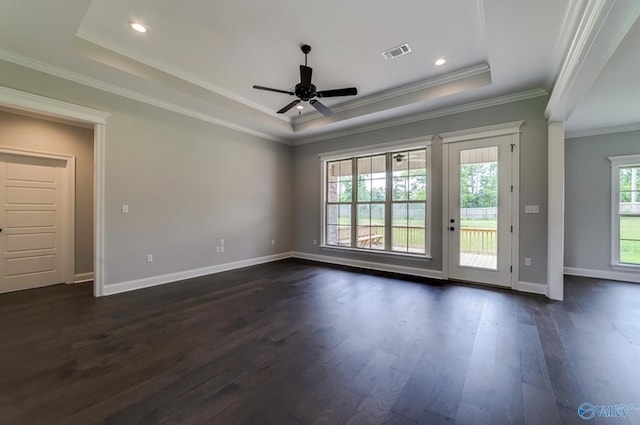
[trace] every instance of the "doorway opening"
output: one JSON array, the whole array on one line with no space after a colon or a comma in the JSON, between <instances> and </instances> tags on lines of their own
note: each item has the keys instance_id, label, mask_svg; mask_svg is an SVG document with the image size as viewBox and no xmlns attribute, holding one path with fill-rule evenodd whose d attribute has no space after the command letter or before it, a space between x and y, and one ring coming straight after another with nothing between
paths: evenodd
<instances>
[{"instance_id":1,"label":"doorway opening","mask_svg":"<svg viewBox=\"0 0 640 425\"><path fill-rule=\"evenodd\" d=\"M93 292L96 297L104 295L104 200L105 196L104 191L105 167L104 159L106 120L109 114L101 111L35 95L4 87L0 87L0 108L4 108L31 116L36 115L55 121L59 121L82 126L88 126L93 129L93 246Z\"/></svg>"}]
</instances>

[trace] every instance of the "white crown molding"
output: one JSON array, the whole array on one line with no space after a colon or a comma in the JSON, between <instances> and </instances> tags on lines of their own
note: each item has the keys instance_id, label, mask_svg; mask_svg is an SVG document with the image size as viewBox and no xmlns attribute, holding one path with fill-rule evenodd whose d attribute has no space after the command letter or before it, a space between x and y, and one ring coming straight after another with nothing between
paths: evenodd
<instances>
[{"instance_id":1,"label":"white crown molding","mask_svg":"<svg viewBox=\"0 0 640 425\"><path fill-rule=\"evenodd\" d=\"M640 283L640 273L603 270L589 269L570 267L564 267L564 274L569 275L586 277L599 279L620 281L629 282Z\"/></svg>"},{"instance_id":2,"label":"white crown molding","mask_svg":"<svg viewBox=\"0 0 640 425\"><path fill-rule=\"evenodd\" d=\"M606 127L594 129L582 130L566 131L566 138L570 139L586 137L627 132L636 131L640 131L640 123L636 124L628 125Z\"/></svg>"},{"instance_id":3,"label":"white crown molding","mask_svg":"<svg viewBox=\"0 0 640 425\"><path fill-rule=\"evenodd\" d=\"M200 268L162 275L110 284L105 284L103 295L111 295L176 282L192 278L204 276L251 266L258 265L290 258L292 257L291 251L279 254L266 256Z\"/></svg>"},{"instance_id":4,"label":"white crown molding","mask_svg":"<svg viewBox=\"0 0 640 425\"><path fill-rule=\"evenodd\" d=\"M123 56L147 66L165 73L211 92L227 98L255 109L286 122L291 124L291 118L281 114L277 114L272 110L250 100L232 93L201 78L174 67L147 58L143 58L131 51L118 46L100 38L83 31L77 31L76 37L115 53Z\"/></svg>"},{"instance_id":5,"label":"white crown molding","mask_svg":"<svg viewBox=\"0 0 640 425\"><path fill-rule=\"evenodd\" d=\"M520 128L524 121L514 121L516 122L503 123L499 124L468 129L440 134L441 143L451 143L468 140L506 135L512 134L520 132Z\"/></svg>"},{"instance_id":6,"label":"white crown molding","mask_svg":"<svg viewBox=\"0 0 640 425\"><path fill-rule=\"evenodd\" d=\"M490 99L467 103L460 105L405 117L401 117L366 126L357 127L338 132L305 138L301 138L295 141L292 145L300 145L335 139L348 136L382 129L395 126L408 124L412 123L460 113L467 112L499 105L521 101L548 95L545 89L534 89L528 91L511 94Z\"/></svg>"},{"instance_id":7,"label":"white crown molding","mask_svg":"<svg viewBox=\"0 0 640 425\"><path fill-rule=\"evenodd\" d=\"M60 78L116 95L173 112L196 119L225 127L230 129L261 138L289 145L289 141L250 129L188 108L112 84L102 81L40 61L6 50L0 48L0 59L18 65Z\"/></svg>"},{"instance_id":8,"label":"white crown molding","mask_svg":"<svg viewBox=\"0 0 640 425\"><path fill-rule=\"evenodd\" d=\"M442 280L442 272L438 270L432 270L421 267L415 267L401 266L383 263L372 262L359 260L354 260L340 257L312 254L300 252L293 252L292 257L296 258L319 262L353 267L357 268L381 271L429 278Z\"/></svg>"},{"instance_id":9,"label":"white crown molding","mask_svg":"<svg viewBox=\"0 0 640 425\"><path fill-rule=\"evenodd\" d=\"M461 80L484 74L490 71L489 65L485 64L481 64L457 71L404 86L384 91L367 96L360 97L355 100L344 103L331 108L334 113L339 113L355 109L394 98L451 83ZM323 117L318 111L292 118L293 126Z\"/></svg>"},{"instance_id":10,"label":"white crown molding","mask_svg":"<svg viewBox=\"0 0 640 425\"><path fill-rule=\"evenodd\" d=\"M562 64L556 80L544 115L551 121L558 122L566 121L570 116L579 100L588 90L607 63L622 40L640 14L640 2L621 2L614 0L587 0L571 44Z\"/></svg>"},{"instance_id":11,"label":"white crown molding","mask_svg":"<svg viewBox=\"0 0 640 425\"><path fill-rule=\"evenodd\" d=\"M7 106L11 108L32 113L43 114L62 119L72 119L85 123L98 124L96 123L105 124L107 119L110 115L109 113L65 102L36 95L0 86L0 105Z\"/></svg>"},{"instance_id":12,"label":"white crown molding","mask_svg":"<svg viewBox=\"0 0 640 425\"><path fill-rule=\"evenodd\" d=\"M563 60L571 45L572 38L575 34L580 19L583 15L586 3L584 0L569 0L569 4L565 12L560 29L560 33L553 50L551 65L547 82L547 88L553 85L555 77L557 76Z\"/></svg>"}]
</instances>

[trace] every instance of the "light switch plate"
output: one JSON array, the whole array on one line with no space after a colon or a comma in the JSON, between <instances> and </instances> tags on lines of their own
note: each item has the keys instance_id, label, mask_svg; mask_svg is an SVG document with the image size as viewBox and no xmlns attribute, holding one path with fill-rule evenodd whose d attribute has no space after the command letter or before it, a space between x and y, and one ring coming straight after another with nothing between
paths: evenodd
<instances>
[{"instance_id":1,"label":"light switch plate","mask_svg":"<svg viewBox=\"0 0 640 425\"><path fill-rule=\"evenodd\" d=\"M539 206L537 205L525 205L525 213L539 213Z\"/></svg>"},{"instance_id":2,"label":"light switch plate","mask_svg":"<svg viewBox=\"0 0 640 425\"><path fill-rule=\"evenodd\" d=\"M129 206L127 204L123 204L121 208L121 210L123 214L127 214L129 211Z\"/></svg>"}]
</instances>

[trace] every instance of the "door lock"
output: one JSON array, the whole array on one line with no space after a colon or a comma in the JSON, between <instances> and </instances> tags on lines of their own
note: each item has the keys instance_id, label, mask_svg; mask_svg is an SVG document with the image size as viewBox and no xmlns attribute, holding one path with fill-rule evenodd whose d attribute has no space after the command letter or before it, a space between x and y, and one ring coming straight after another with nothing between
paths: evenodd
<instances>
[{"instance_id":1,"label":"door lock","mask_svg":"<svg viewBox=\"0 0 640 425\"><path fill-rule=\"evenodd\" d=\"M455 229L456 228L452 226L450 227L449 228L450 231L454 231Z\"/></svg>"}]
</instances>

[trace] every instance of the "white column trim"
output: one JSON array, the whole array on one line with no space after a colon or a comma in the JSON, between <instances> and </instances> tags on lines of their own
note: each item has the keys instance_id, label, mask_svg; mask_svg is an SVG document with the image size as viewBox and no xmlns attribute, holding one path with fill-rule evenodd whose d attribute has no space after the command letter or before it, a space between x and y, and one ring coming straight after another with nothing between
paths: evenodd
<instances>
[{"instance_id":1,"label":"white column trim","mask_svg":"<svg viewBox=\"0 0 640 425\"><path fill-rule=\"evenodd\" d=\"M547 297L554 300L562 300L564 292L564 217L565 183L565 145L564 122L549 122L548 127L548 218L547 269Z\"/></svg>"}]
</instances>

